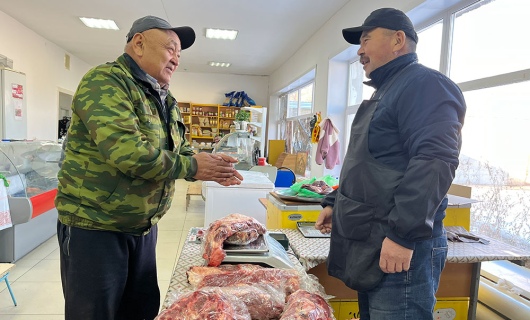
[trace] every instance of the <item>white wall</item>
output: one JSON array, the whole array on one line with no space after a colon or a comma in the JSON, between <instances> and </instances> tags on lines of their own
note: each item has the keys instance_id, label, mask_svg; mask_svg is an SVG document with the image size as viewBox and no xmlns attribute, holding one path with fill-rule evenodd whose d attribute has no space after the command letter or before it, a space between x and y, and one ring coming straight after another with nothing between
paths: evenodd
<instances>
[{"instance_id":1,"label":"white wall","mask_svg":"<svg viewBox=\"0 0 530 320\"><path fill-rule=\"evenodd\" d=\"M225 93L233 91L245 91L258 105L268 107L268 86L269 76L254 76L207 73L203 73L181 72L179 71L173 75L170 85L171 91L178 101L200 103L212 103L223 104L225 97ZM185 55L181 58L185 60Z\"/></svg>"},{"instance_id":2,"label":"white wall","mask_svg":"<svg viewBox=\"0 0 530 320\"><path fill-rule=\"evenodd\" d=\"M26 91L28 111L28 139L56 140L59 114L59 91L71 94L74 93L81 78L92 66L71 55L71 67L69 71L64 68L64 56L66 51L26 27L0 10L0 54L6 56L14 61L13 69L26 74ZM174 76L169 88L178 100L199 103L215 103L222 104L225 92L236 91L245 91L259 105L267 107L269 99L268 90L268 76L254 76L198 73L182 72L178 71Z\"/></svg>"},{"instance_id":3,"label":"white wall","mask_svg":"<svg viewBox=\"0 0 530 320\"><path fill-rule=\"evenodd\" d=\"M66 92L74 92L81 77L89 69L89 65L71 55L71 67L69 71L64 68L64 56L66 51L37 34L4 13L0 10L0 54L4 55L13 60L13 69L26 74L26 83L25 94L27 98L28 130L27 135L28 139L53 140L57 139L58 120L59 90Z\"/></svg>"},{"instance_id":4,"label":"white wall","mask_svg":"<svg viewBox=\"0 0 530 320\"><path fill-rule=\"evenodd\" d=\"M314 100L315 112L321 111L323 119L328 116L328 84L329 60L349 47L348 43L343 39L342 29L361 25L365 19L373 10L383 7L394 7L406 12L422 3L422 0L405 0L399 1L381 0L364 2L352 0L340 10L289 59L270 76L269 87L270 96L275 96L277 92L291 83L316 65L315 90ZM311 176L323 176L324 167L316 165L313 161L311 168ZM275 125L271 120L270 125Z\"/></svg>"}]
</instances>

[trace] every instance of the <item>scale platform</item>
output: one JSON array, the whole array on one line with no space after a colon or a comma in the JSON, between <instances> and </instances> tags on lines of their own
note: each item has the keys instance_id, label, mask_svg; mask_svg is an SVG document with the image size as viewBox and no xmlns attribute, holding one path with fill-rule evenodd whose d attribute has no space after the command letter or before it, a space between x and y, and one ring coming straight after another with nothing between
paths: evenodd
<instances>
[{"instance_id":1,"label":"scale platform","mask_svg":"<svg viewBox=\"0 0 530 320\"><path fill-rule=\"evenodd\" d=\"M226 256L223 261L223 263L244 263L259 264L265 266L276 268L294 268L294 265L283 246L275 239L270 236L268 232L264 235L262 235L255 241L248 245L241 246L225 244L223 248L226 252Z\"/></svg>"}]
</instances>

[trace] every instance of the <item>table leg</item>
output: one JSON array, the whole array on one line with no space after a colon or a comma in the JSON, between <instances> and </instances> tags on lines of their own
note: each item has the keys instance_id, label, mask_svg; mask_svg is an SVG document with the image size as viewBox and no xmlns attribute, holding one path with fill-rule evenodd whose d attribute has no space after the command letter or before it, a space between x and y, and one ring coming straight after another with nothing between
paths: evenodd
<instances>
[{"instance_id":1,"label":"table leg","mask_svg":"<svg viewBox=\"0 0 530 320\"><path fill-rule=\"evenodd\" d=\"M470 291L470 297L468 313L468 320L476 320L476 314L478 299L478 293L480 281L480 277L481 263L477 262L472 264L472 273Z\"/></svg>"}]
</instances>

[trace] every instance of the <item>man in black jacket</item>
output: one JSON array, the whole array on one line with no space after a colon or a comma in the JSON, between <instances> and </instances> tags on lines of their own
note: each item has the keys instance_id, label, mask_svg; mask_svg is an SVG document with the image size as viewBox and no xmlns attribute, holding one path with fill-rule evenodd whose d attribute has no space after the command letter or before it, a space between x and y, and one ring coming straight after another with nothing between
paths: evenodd
<instances>
[{"instance_id":1,"label":"man in black jacket","mask_svg":"<svg viewBox=\"0 0 530 320\"><path fill-rule=\"evenodd\" d=\"M415 51L418 38L411 21L403 12L389 7L373 11L361 26L343 30L343 37L350 43L360 45L358 53L366 75L371 80L365 83L377 89L371 99L363 101L352 124L350 140L340 177L340 187L322 201L323 208L315 227L325 233L331 232L330 253L328 259L328 272L359 292L360 319L431 319L436 300L435 296L447 254L447 241L443 225L447 203L446 194L454 177L461 145L461 131L466 110L464 98L459 88L447 77L418 63Z\"/></svg>"}]
</instances>

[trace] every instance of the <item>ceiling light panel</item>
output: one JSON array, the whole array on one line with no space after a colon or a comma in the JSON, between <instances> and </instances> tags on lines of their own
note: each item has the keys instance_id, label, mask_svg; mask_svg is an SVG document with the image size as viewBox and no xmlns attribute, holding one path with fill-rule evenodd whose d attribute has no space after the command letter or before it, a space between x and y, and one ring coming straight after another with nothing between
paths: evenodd
<instances>
[{"instance_id":1,"label":"ceiling light panel","mask_svg":"<svg viewBox=\"0 0 530 320\"><path fill-rule=\"evenodd\" d=\"M232 40L236 39L238 32L237 30L231 30L217 29L207 28L206 31L206 37L211 39L215 39Z\"/></svg>"},{"instance_id":2,"label":"ceiling light panel","mask_svg":"<svg viewBox=\"0 0 530 320\"><path fill-rule=\"evenodd\" d=\"M228 67L232 64L231 63L225 62L218 62L210 61L208 64L213 67Z\"/></svg>"},{"instance_id":3,"label":"ceiling light panel","mask_svg":"<svg viewBox=\"0 0 530 320\"><path fill-rule=\"evenodd\" d=\"M87 27L94 28L102 29L119 30L118 26L116 25L115 21L111 20L92 18L80 17L80 19Z\"/></svg>"}]
</instances>

